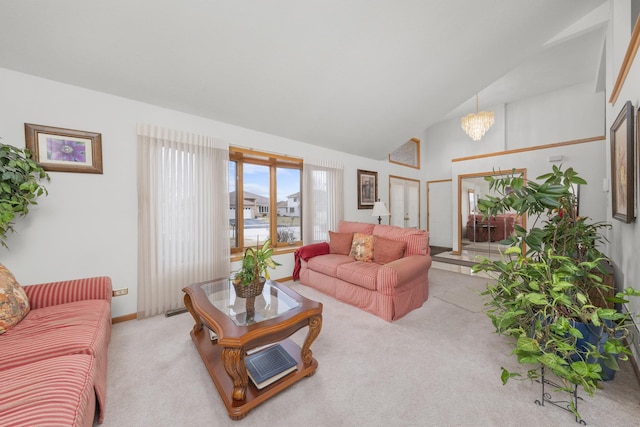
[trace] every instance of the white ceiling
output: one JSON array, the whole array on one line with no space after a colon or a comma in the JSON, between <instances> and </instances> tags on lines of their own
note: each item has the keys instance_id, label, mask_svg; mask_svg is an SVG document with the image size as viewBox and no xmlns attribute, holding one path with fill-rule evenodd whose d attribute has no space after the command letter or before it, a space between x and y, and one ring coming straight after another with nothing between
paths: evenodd
<instances>
[{"instance_id":1,"label":"white ceiling","mask_svg":"<svg viewBox=\"0 0 640 427\"><path fill-rule=\"evenodd\" d=\"M580 83L592 83L595 91L601 86L604 31L608 14L607 0L247 0L36 0L24 1L0 0L0 67L145 102L305 142L376 159L384 159L389 152L434 123L475 111L475 93L480 92L480 107L505 103Z\"/></svg>"}]
</instances>

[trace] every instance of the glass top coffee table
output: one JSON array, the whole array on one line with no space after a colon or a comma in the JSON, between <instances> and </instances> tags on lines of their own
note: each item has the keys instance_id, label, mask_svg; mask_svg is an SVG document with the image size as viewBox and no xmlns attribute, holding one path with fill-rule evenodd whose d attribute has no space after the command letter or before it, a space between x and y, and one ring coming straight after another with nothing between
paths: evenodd
<instances>
[{"instance_id":1,"label":"glass top coffee table","mask_svg":"<svg viewBox=\"0 0 640 427\"><path fill-rule=\"evenodd\" d=\"M322 322L322 304L305 298L283 285L273 281L266 281L262 294L252 298L238 298L228 278L192 284L183 289L185 306L196 321L190 335L232 419L241 419L253 408L303 378L315 374L318 363L312 356L311 345L320 333ZM279 343L298 363L297 370L260 390L248 378L245 360L248 351L271 343ZM306 325L309 329L301 348L288 338Z\"/></svg>"}]
</instances>

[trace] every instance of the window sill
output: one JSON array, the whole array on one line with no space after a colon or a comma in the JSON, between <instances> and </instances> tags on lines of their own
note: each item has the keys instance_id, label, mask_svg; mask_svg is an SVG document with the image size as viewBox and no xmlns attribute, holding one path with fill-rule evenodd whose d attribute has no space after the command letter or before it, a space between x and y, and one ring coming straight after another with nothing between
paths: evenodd
<instances>
[{"instance_id":1,"label":"window sill","mask_svg":"<svg viewBox=\"0 0 640 427\"><path fill-rule=\"evenodd\" d=\"M297 245L293 245L285 247L280 247L274 248L274 252L273 255L276 256L294 252L300 247L303 245L301 244L295 244ZM230 261L233 262L242 260L244 253L233 253L235 254L231 254Z\"/></svg>"}]
</instances>

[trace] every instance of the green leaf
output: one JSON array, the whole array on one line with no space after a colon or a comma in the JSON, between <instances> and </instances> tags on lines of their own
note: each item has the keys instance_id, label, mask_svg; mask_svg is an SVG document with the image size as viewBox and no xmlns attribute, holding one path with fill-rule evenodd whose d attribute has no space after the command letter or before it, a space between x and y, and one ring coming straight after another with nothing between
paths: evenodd
<instances>
[{"instance_id":1,"label":"green leaf","mask_svg":"<svg viewBox=\"0 0 640 427\"><path fill-rule=\"evenodd\" d=\"M517 341L516 348L518 350L529 352L537 352L541 350L537 341L531 338L525 336L521 336Z\"/></svg>"},{"instance_id":2,"label":"green leaf","mask_svg":"<svg viewBox=\"0 0 640 427\"><path fill-rule=\"evenodd\" d=\"M515 246L512 246L508 248L503 252L507 255L516 254L516 255L520 255L522 252L520 248Z\"/></svg>"},{"instance_id":3,"label":"green leaf","mask_svg":"<svg viewBox=\"0 0 640 427\"><path fill-rule=\"evenodd\" d=\"M545 295L540 293L531 293L525 296L526 300L535 305L546 305L547 303L547 299Z\"/></svg>"},{"instance_id":4,"label":"green leaf","mask_svg":"<svg viewBox=\"0 0 640 427\"><path fill-rule=\"evenodd\" d=\"M503 385L506 385L509 379L518 377L522 376L518 373L514 373L510 372L503 367L501 367L501 378Z\"/></svg>"}]
</instances>

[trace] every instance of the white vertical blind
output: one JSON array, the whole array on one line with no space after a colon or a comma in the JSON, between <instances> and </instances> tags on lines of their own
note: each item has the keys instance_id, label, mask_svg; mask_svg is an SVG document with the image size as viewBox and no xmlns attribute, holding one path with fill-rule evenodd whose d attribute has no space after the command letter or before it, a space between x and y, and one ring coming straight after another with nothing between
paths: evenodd
<instances>
[{"instance_id":1,"label":"white vertical blind","mask_svg":"<svg viewBox=\"0 0 640 427\"><path fill-rule=\"evenodd\" d=\"M303 169L302 217L303 225L303 240L305 244L328 241L328 231L337 229L338 222L344 218L344 204L343 167L341 163L330 161L315 161L305 161Z\"/></svg>"},{"instance_id":2,"label":"white vertical blind","mask_svg":"<svg viewBox=\"0 0 640 427\"><path fill-rule=\"evenodd\" d=\"M225 141L209 137L147 125L138 124L138 133L138 318L147 317L183 307L183 287L195 282L207 280L228 275L230 267L229 228L228 216L229 208L228 185L228 145Z\"/></svg>"}]
</instances>

